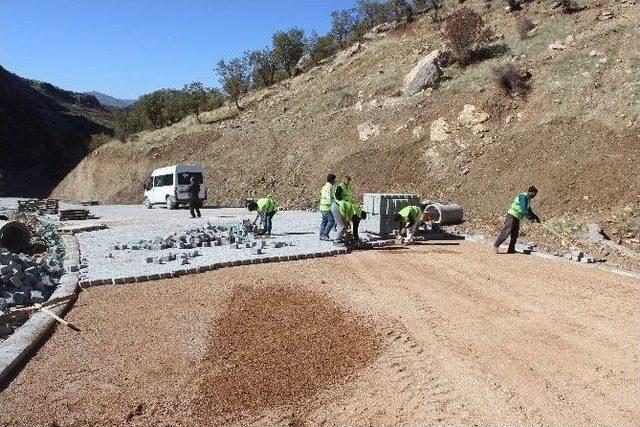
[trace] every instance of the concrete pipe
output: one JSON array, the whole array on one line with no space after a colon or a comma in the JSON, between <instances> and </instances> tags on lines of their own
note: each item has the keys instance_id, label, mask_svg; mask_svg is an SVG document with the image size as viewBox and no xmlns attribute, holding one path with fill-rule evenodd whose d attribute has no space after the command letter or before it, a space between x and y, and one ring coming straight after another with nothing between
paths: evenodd
<instances>
[{"instance_id":1,"label":"concrete pipe","mask_svg":"<svg viewBox=\"0 0 640 427\"><path fill-rule=\"evenodd\" d=\"M452 225L461 224L463 221L463 208L456 204L447 204L433 203L425 206L425 212L431 214L435 219L433 223L444 226L447 225Z\"/></svg>"},{"instance_id":2,"label":"concrete pipe","mask_svg":"<svg viewBox=\"0 0 640 427\"><path fill-rule=\"evenodd\" d=\"M4 248L15 253L24 253L28 250L30 242L30 233L28 228L23 223L16 221L4 221L0 220L0 247Z\"/></svg>"}]
</instances>

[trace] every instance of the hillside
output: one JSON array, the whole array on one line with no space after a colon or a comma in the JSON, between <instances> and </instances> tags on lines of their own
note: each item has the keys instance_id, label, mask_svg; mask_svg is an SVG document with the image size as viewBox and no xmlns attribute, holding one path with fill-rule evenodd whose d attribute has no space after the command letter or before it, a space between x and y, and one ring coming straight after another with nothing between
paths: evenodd
<instances>
[{"instance_id":1,"label":"hillside","mask_svg":"<svg viewBox=\"0 0 640 427\"><path fill-rule=\"evenodd\" d=\"M122 99L113 97L109 95L104 94L100 92L93 91L91 92L86 92L87 96L88 95L94 96L102 106L106 107L110 107L123 108L130 106L137 101L133 99Z\"/></svg>"},{"instance_id":2,"label":"hillside","mask_svg":"<svg viewBox=\"0 0 640 427\"><path fill-rule=\"evenodd\" d=\"M343 61L329 61L299 76L246 96L244 112L229 106L201 115L201 125L192 116L169 128L137 134L127 144L113 142L90 154L58 186L53 194L68 199L99 199L106 202L141 203L143 180L154 167L181 162L201 163L206 169L211 203L237 206L245 196L271 194L287 207L313 207L327 171L351 174L358 192L418 192L423 198L462 203L471 225L494 230L515 193L534 183L541 191L534 204L542 218L576 218L627 227L637 202L638 164L638 110L633 97L638 94L636 12L634 4L611 1L579 1L587 9L575 14L563 14L546 2L528 4L522 13L506 14L502 2L466 1L465 5L481 13L486 22L504 37L496 42L492 57L462 69L455 65L446 69L440 87L410 96L399 95L403 78L421 58L444 42L428 16L362 45L361 51ZM532 75L530 94L524 99L503 95L494 83L492 69L511 60L519 61ZM477 133L456 121L466 103L490 114L485 129ZM440 117L447 121L450 131L443 142L430 141L430 125ZM515 23L526 15L538 25L534 33L524 41L519 38ZM380 132L363 141L358 138L358 125L370 121ZM560 40L564 49L552 50L548 46Z\"/></svg>"},{"instance_id":3,"label":"hillside","mask_svg":"<svg viewBox=\"0 0 640 427\"><path fill-rule=\"evenodd\" d=\"M68 172L74 168L87 152L87 144L91 134L102 133L112 134L111 127L111 113L100 105L94 96L62 90L48 83L24 79L0 67L0 149L3 154L0 158L0 172L3 178L2 192L6 195L15 196L46 196Z\"/></svg>"}]
</instances>

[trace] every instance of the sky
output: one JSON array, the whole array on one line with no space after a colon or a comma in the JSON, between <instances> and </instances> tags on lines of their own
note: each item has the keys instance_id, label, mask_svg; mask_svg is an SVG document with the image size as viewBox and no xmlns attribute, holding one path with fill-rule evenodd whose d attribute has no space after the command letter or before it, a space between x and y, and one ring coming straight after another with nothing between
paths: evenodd
<instances>
[{"instance_id":1,"label":"sky","mask_svg":"<svg viewBox=\"0 0 640 427\"><path fill-rule=\"evenodd\" d=\"M330 26L330 11L354 6L355 0L76 0L0 0L0 63L8 70L23 77L45 81L66 89L79 92L98 91L118 98L131 99L161 88L180 88L191 81L201 81L208 86L218 85L213 68L218 60L240 56L245 50L263 48L269 45L274 32L296 26L308 31L314 30L319 34L325 34Z\"/></svg>"}]
</instances>

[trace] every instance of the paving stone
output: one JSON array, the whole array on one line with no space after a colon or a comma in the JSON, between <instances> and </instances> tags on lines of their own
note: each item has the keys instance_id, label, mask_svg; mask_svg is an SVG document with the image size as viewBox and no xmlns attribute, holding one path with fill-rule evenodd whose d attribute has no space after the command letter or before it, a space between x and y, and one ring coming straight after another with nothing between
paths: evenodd
<instances>
[{"instance_id":1,"label":"paving stone","mask_svg":"<svg viewBox=\"0 0 640 427\"><path fill-rule=\"evenodd\" d=\"M168 279L173 277L173 274L169 272L164 272L166 273L160 273L160 278L163 279Z\"/></svg>"},{"instance_id":2,"label":"paving stone","mask_svg":"<svg viewBox=\"0 0 640 427\"><path fill-rule=\"evenodd\" d=\"M161 274L157 273L155 273L147 276L149 281L153 280L157 280L161 278Z\"/></svg>"},{"instance_id":3,"label":"paving stone","mask_svg":"<svg viewBox=\"0 0 640 427\"><path fill-rule=\"evenodd\" d=\"M125 282L124 278L120 277L118 278L114 278L113 280L114 284L124 284Z\"/></svg>"},{"instance_id":4,"label":"paving stone","mask_svg":"<svg viewBox=\"0 0 640 427\"><path fill-rule=\"evenodd\" d=\"M149 277L146 275L138 275L140 276L136 276L135 279L136 283L138 283L145 282L149 280Z\"/></svg>"}]
</instances>

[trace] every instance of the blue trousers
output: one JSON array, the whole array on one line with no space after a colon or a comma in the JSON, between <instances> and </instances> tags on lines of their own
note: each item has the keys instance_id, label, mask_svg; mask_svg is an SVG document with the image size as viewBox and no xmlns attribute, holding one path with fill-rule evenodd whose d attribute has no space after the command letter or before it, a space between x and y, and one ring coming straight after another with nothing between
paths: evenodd
<instances>
[{"instance_id":1,"label":"blue trousers","mask_svg":"<svg viewBox=\"0 0 640 427\"><path fill-rule=\"evenodd\" d=\"M320 237L329 237L329 234L335 224L332 212L330 211L321 211L322 217L320 228Z\"/></svg>"},{"instance_id":2,"label":"blue trousers","mask_svg":"<svg viewBox=\"0 0 640 427\"><path fill-rule=\"evenodd\" d=\"M275 214L275 212L270 213L262 214L261 215L261 225L264 233L271 234L272 228L272 219Z\"/></svg>"}]
</instances>

